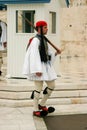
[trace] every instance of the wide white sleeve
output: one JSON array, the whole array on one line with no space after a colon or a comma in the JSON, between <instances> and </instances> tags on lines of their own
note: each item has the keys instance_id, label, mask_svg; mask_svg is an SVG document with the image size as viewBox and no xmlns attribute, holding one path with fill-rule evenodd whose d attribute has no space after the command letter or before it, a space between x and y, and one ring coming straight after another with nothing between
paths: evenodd
<instances>
[{"instance_id":1,"label":"wide white sleeve","mask_svg":"<svg viewBox=\"0 0 87 130\"><path fill-rule=\"evenodd\" d=\"M30 51L30 74L33 74L37 72L42 72L42 66L40 57L39 50L40 41L36 38L34 38L31 43L30 48L31 46Z\"/></svg>"}]
</instances>

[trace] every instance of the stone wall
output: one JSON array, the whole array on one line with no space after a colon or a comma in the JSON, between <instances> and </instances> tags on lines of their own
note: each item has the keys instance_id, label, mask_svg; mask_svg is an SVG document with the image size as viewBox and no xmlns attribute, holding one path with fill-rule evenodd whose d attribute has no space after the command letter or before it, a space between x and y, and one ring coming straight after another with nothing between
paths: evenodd
<instances>
[{"instance_id":1,"label":"stone wall","mask_svg":"<svg viewBox=\"0 0 87 130\"><path fill-rule=\"evenodd\" d=\"M69 0L70 6L70 7L75 6L73 7L78 6L82 6L87 5L87 0Z\"/></svg>"},{"instance_id":2,"label":"stone wall","mask_svg":"<svg viewBox=\"0 0 87 130\"><path fill-rule=\"evenodd\" d=\"M62 54L61 56L87 56L87 50L86 52L87 48L87 7L85 6L79 6L81 7L77 7L65 8L61 9L61 17L60 24L61 28L60 26L61 30L61 44L62 48L66 48L65 49Z\"/></svg>"}]
</instances>

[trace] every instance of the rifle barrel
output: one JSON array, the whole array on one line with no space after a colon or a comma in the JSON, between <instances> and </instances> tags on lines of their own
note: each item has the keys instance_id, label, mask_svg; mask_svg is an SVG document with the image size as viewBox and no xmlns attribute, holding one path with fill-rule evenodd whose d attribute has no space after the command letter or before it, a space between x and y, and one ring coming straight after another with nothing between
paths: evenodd
<instances>
[{"instance_id":1,"label":"rifle barrel","mask_svg":"<svg viewBox=\"0 0 87 130\"><path fill-rule=\"evenodd\" d=\"M59 52L60 51L59 48L56 47L46 36L44 36L47 41L55 50ZM23 15L21 13L21 15L29 24L31 26L37 31L35 26Z\"/></svg>"}]
</instances>

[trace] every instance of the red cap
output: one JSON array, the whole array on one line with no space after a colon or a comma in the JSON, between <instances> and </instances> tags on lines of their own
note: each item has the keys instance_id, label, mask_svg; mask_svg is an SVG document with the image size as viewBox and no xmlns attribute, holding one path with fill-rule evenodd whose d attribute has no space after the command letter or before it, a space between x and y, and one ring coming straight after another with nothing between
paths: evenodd
<instances>
[{"instance_id":1,"label":"red cap","mask_svg":"<svg viewBox=\"0 0 87 130\"><path fill-rule=\"evenodd\" d=\"M47 22L43 21L39 21L36 23L36 27L45 26L47 26Z\"/></svg>"}]
</instances>

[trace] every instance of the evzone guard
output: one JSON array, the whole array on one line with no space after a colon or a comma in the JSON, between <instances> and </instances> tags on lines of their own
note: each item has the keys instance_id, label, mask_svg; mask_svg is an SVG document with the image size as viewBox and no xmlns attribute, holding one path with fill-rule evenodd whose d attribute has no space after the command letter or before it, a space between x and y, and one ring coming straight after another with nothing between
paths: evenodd
<instances>
[{"instance_id":1,"label":"evzone guard","mask_svg":"<svg viewBox=\"0 0 87 130\"><path fill-rule=\"evenodd\" d=\"M23 70L23 74L27 76L28 79L34 82L35 86L35 88L33 92L32 93L31 97L33 100L33 115L36 116L41 117L45 116L49 113L54 112L55 108L53 107L47 107L46 104L47 99L48 99L55 87L55 80L57 79L57 75L53 67L53 63L57 55L61 53L61 50L59 49L55 52L56 53L52 52L49 46L47 39L45 38L45 34L46 36L48 30L47 26L47 22L42 20L37 22L35 27L37 31L37 32L36 36L32 39L31 43L28 48L26 52L24 63ZM43 85L44 81L47 85L47 87L43 90ZM43 91L43 96L41 100L39 100L40 98L40 96L42 89Z\"/></svg>"}]
</instances>

